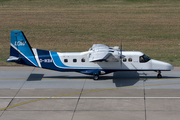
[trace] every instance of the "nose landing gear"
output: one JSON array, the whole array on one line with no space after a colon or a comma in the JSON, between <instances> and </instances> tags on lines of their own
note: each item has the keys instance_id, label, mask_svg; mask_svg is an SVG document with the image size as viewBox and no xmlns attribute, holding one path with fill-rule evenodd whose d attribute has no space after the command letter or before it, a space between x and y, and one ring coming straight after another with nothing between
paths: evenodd
<instances>
[{"instance_id":1,"label":"nose landing gear","mask_svg":"<svg viewBox=\"0 0 180 120\"><path fill-rule=\"evenodd\" d=\"M162 78L161 71L157 71L158 73L157 78Z\"/></svg>"}]
</instances>

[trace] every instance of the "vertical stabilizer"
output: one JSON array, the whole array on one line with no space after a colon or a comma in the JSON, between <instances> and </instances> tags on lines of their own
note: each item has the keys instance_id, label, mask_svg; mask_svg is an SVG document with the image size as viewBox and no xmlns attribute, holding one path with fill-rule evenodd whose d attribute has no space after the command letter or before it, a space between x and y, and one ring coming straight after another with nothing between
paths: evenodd
<instances>
[{"instance_id":1,"label":"vertical stabilizer","mask_svg":"<svg viewBox=\"0 0 180 120\"><path fill-rule=\"evenodd\" d=\"M39 67L32 51L31 47L28 42L25 36L22 31L11 31L11 37L10 52L10 56L7 61L8 62L16 62L21 64L25 64L27 65Z\"/></svg>"}]
</instances>

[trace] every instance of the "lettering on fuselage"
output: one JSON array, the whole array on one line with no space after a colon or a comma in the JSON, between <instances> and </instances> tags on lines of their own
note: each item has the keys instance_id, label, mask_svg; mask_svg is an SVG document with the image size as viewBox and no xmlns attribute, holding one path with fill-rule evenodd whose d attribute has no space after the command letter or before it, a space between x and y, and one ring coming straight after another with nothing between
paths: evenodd
<instances>
[{"instance_id":1,"label":"lettering on fuselage","mask_svg":"<svg viewBox=\"0 0 180 120\"><path fill-rule=\"evenodd\" d=\"M48 63L52 63L53 62L52 59L40 59L40 62Z\"/></svg>"},{"instance_id":2,"label":"lettering on fuselage","mask_svg":"<svg viewBox=\"0 0 180 120\"><path fill-rule=\"evenodd\" d=\"M15 44L13 45L18 46L25 46L26 42L25 42L22 40L18 41L15 41Z\"/></svg>"}]
</instances>

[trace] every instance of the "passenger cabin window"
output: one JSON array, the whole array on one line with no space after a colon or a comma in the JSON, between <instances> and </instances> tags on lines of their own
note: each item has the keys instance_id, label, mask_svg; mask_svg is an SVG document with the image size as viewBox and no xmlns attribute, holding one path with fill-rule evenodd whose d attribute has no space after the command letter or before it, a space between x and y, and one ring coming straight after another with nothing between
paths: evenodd
<instances>
[{"instance_id":1,"label":"passenger cabin window","mask_svg":"<svg viewBox=\"0 0 180 120\"><path fill-rule=\"evenodd\" d=\"M81 62L85 62L85 59L83 58L82 57Z\"/></svg>"},{"instance_id":2,"label":"passenger cabin window","mask_svg":"<svg viewBox=\"0 0 180 120\"><path fill-rule=\"evenodd\" d=\"M132 62L132 58L129 58L128 61L131 62Z\"/></svg>"},{"instance_id":3,"label":"passenger cabin window","mask_svg":"<svg viewBox=\"0 0 180 120\"><path fill-rule=\"evenodd\" d=\"M144 55L139 57L139 62L142 63L148 62L150 59L149 57L144 54Z\"/></svg>"},{"instance_id":4,"label":"passenger cabin window","mask_svg":"<svg viewBox=\"0 0 180 120\"><path fill-rule=\"evenodd\" d=\"M68 59L64 59L64 62L68 62Z\"/></svg>"},{"instance_id":5,"label":"passenger cabin window","mask_svg":"<svg viewBox=\"0 0 180 120\"><path fill-rule=\"evenodd\" d=\"M73 62L77 62L77 59L73 59Z\"/></svg>"},{"instance_id":6,"label":"passenger cabin window","mask_svg":"<svg viewBox=\"0 0 180 120\"><path fill-rule=\"evenodd\" d=\"M125 58L123 58L123 62L126 62L128 60Z\"/></svg>"}]
</instances>

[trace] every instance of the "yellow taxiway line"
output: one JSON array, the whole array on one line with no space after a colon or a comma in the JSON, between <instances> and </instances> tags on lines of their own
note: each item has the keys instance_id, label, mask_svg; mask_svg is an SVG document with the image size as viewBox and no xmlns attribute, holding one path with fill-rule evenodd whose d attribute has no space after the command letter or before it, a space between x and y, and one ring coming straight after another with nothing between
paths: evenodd
<instances>
[{"instance_id":1,"label":"yellow taxiway line","mask_svg":"<svg viewBox=\"0 0 180 120\"><path fill-rule=\"evenodd\" d=\"M102 89L88 91L80 92L66 94L60 95L49 97L42 98L38 99L25 102L14 105L4 108L0 109L0 111L1 111L12 108L17 106L24 105L25 104L34 102L47 99L61 97L72 95L85 93L96 92L100 91L113 90L117 89L132 88L142 87L155 86L169 85L173 85L180 84L180 83L170 83L166 84L160 84L146 85L134 86L120 87L116 88Z\"/></svg>"}]
</instances>

